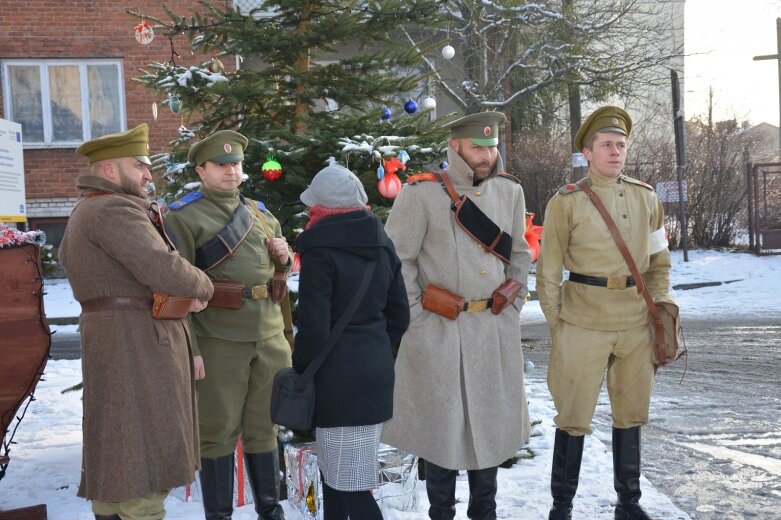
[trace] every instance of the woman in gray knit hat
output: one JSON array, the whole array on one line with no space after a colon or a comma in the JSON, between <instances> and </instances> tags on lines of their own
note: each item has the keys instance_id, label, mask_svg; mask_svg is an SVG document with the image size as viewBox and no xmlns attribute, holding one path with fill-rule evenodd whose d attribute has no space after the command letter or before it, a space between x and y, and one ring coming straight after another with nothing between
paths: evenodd
<instances>
[{"instance_id":1,"label":"woman in gray knit hat","mask_svg":"<svg viewBox=\"0 0 781 520\"><path fill-rule=\"evenodd\" d=\"M392 416L394 375L393 346L399 342L409 323L409 308L400 262L379 218L366 209L367 196L359 179L344 166L333 164L318 172L300 198L309 207L310 219L306 229L295 241L301 257L296 345L293 355L293 367L301 373L322 350L332 327L353 299L370 261L377 260L376 267L367 290L334 347L316 374L316 406L315 419L318 461L323 480L324 520L382 520L382 515L370 491L378 486L378 449L382 424Z\"/></svg>"}]
</instances>

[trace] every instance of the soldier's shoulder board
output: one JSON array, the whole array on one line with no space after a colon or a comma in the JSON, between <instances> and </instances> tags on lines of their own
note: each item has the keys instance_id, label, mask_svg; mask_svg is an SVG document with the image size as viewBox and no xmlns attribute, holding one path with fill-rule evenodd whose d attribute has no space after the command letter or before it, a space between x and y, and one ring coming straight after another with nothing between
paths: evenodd
<instances>
[{"instance_id":1,"label":"soldier's shoulder board","mask_svg":"<svg viewBox=\"0 0 781 520\"><path fill-rule=\"evenodd\" d=\"M567 195L571 193L574 193L578 191L582 191L581 187L575 183L569 183L562 187L558 190L558 193L562 195Z\"/></svg>"},{"instance_id":2,"label":"soldier's shoulder board","mask_svg":"<svg viewBox=\"0 0 781 520\"><path fill-rule=\"evenodd\" d=\"M260 201L254 201L257 207L260 211L266 212L267 210L267 209L264 203Z\"/></svg>"},{"instance_id":3,"label":"soldier's shoulder board","mask_svg":"<svg viewBox=\"0 0 781 520\"><path fill-rule=\"evenodd\" d=\"M199 191L195 191L190 193L189 193L179 199L168 205L168 209L175 211L185 207L185 206L203 198L203 193Z\"/></svg>"},{"instance_id":4,"label":"soldier's shoulder board","mask_svg":"<svg viewBox=\"0 0 781 520\"><path fill-rule=\"evenodd\" d=\"M497 178L503 178L518 184L520 185L521 183L520 179L514 175L508 172L502 172L497 175Z\"/></svg>"},{"instance_id":5,"label":"soldier's shoulder board","mask_svg":"<svg viewBox=\"0 0 781 520\"><path fill-rule=\"evenodd\" d=\"M628 183L636 185L641 186L652 191L655 189L650 185L642 181L623 175L621 177L622 181L628 182Z\"/></svg>"}]
</instances>

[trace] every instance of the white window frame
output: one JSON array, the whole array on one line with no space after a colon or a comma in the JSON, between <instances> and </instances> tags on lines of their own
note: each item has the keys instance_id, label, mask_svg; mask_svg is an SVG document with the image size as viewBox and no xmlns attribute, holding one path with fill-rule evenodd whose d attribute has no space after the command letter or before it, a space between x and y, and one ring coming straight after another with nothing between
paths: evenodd
<instances>
[{"instance_id":1,"label":"white window frame","mask_svg":"<svg viewBox=\"0 0 781 520\"><path fill-rule=\"evenodd\" d=\"M23 141L24 149L73 148L97 136L91 136L91 117L89 109L89 97L87 71L87 66L113 65L117 68L119 90L118 94L120 127L118 131L123 131L127 129L124 73L122 60L96 59L51 59L47 60L25 59L2 59L3 94L5 119L13 120L9 66L38 67L41 83L41 101L43 109L43 125L44 141L31 143ZM73 141L52 141L53 132L51 109L51 98L49 80L49 66L79 66L82 107L81 111L83 140Z\"/></svg>"}]
</instances>

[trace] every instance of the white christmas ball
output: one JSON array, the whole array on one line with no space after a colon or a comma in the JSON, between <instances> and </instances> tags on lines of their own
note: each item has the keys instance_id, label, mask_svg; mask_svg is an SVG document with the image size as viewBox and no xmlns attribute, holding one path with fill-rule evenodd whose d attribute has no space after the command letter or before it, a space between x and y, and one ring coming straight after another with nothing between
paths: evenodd
<instances>
[{"instance_id":1,"label":"white christmas ball","mask_svg":"<svg viewBox=\"0 0 781 520\"><path fill-rule=\"evenodd\" d=\"M422 101L422 105L423 109L427 110L431 110L435 108L436 106L436 100L431 97L427 97Z\"/></svg>"},{"instance_id":2,"label":"white christmas ball","mask_svg":"<svg viewBox=\"0 0 781 520\"><path fill-rule=\"evenodd\" d=\"M453 58L455 54L455 49L450 45L446 45L448 46L443 47L442 52L441 50L442 55L445 59L449 59Z\"/></svg>"}]
</instances>

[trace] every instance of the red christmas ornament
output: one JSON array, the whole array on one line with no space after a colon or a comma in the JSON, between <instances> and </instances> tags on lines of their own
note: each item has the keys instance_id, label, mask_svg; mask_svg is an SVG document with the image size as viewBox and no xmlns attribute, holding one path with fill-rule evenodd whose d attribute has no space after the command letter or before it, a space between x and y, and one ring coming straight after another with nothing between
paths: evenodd
<instances>
[{"instance_id":1,"label":"red christmas ornament","mask_svg":"<svg viewBox=\"0 0 781 520\"><path fill-rule=\"evenodd\" d=\"M154 37L154 31L152 27L148 22L142 21L143 22L135 26L135 37L138 43L145 45L149 44L153 41Z\"/></svg>"},{"instance_id":2,"label":"red christmas ornament","mask_svg":"<svg viewBox=\"0 0 781 520\"><path fill-rule=\"evenodd\" d=\"M272 156L268 156L266 162L262 166L262 173L264 178L269 181L273 182L277 181L281 178L282 174L282 168L280 163L274 160Z\"/></svg>"},{"instance_id":3,"label":"red christmas ornament","mask_svg":"<svg viewBox=\"0 0 781 520\"><path fill-rule=\"evenodd\" d=\"M398 176L394 173L385 171L386 173L382 180L378 181L378 190L381 195L386 198L393 199L397 196L402 187L402 184Z\"/></svg>"}]
</instances>

